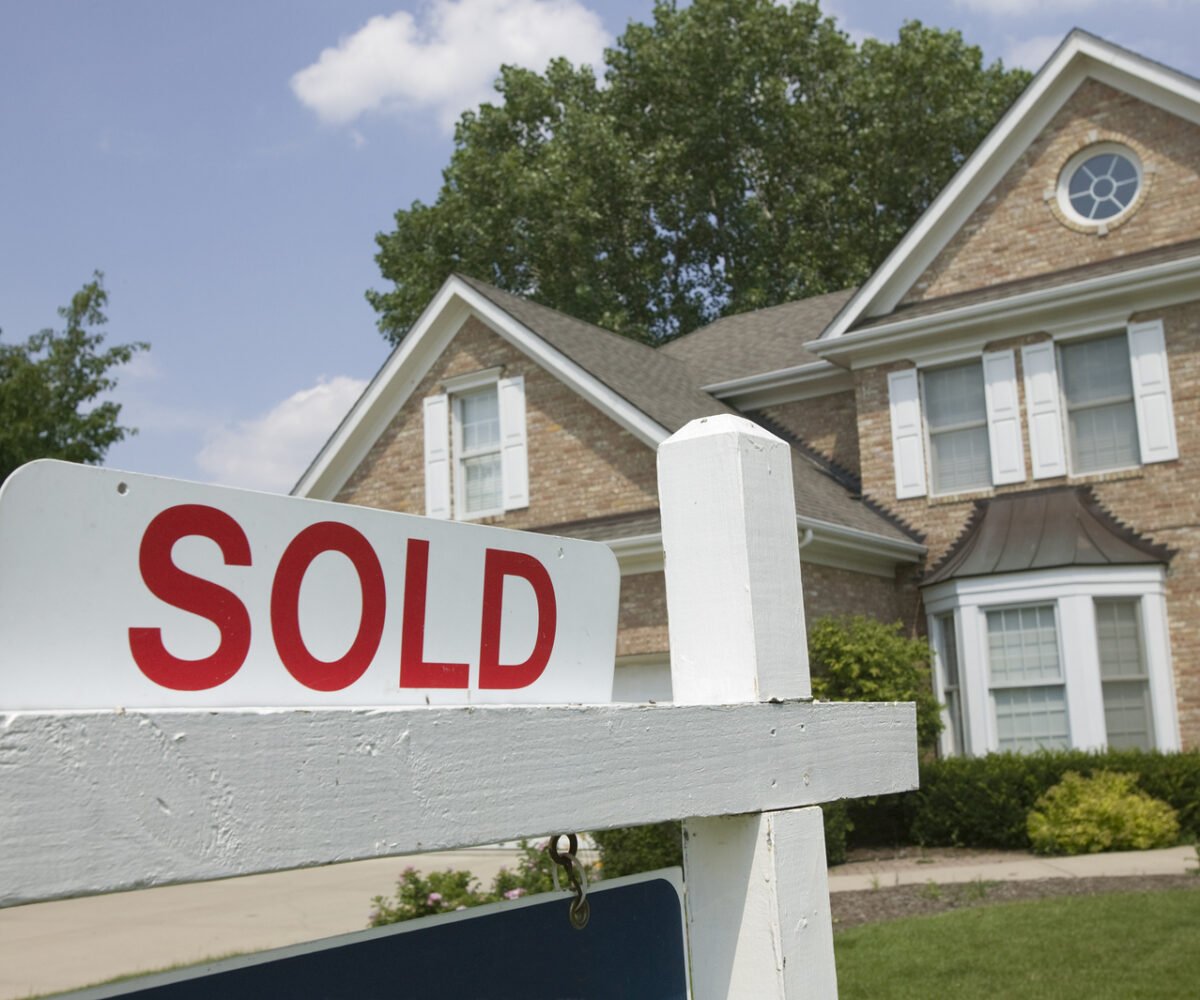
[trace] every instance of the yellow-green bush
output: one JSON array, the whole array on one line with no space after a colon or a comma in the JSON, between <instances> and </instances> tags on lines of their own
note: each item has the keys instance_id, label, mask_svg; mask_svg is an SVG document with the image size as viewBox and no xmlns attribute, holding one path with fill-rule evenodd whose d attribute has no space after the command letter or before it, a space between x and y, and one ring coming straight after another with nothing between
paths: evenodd
<instances>
[{"instance_id":1,"label":"yellow-green bush","mask_svg":"<svg viewBox=\"0 0 1200 1000\"><path fill-rule=\"evenodd\" d=\"M1075 772L1067 772L1061 781L1039 798L1027 818L1027 833L1036 853L1067 855L1119 850L1141 850L1174 845L1179 839L1179 822L1175 810L1165 802L1153 798L1136 787L1136 775L1118 772L1100 771L1086 778Z\"/></svg>"}]
</instances>

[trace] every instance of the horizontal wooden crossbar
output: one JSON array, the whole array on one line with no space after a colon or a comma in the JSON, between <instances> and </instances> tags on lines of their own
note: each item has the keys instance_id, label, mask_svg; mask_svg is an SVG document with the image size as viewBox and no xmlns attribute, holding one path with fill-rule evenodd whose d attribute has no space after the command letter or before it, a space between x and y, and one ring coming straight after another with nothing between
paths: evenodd
<instances>
[{"instance_id":1,"label":"horizontal wooden crossbar","mask_svg":"<svg viewBox=\"0 0 1200 1000\"><path fill-rule=\"evenodd\" d=\"M912 704L837 704L790 701L717 706L643 705L255 711L19 712L0 717L0 905L497 842L559 831L595 830L678 818L768 811L916 787L915 714Z\"/></svg>"}]
</instances>

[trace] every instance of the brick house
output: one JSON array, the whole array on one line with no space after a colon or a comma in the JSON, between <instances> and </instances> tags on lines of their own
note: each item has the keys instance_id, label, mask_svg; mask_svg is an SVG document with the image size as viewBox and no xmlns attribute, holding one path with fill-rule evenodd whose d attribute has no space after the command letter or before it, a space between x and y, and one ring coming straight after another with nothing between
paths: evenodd
<instances>
[{"instance_id":1,"label":"brick house","mask_svg":"<svg viewBox=\"0 0 1200 1000\"><path fill-rule=\"evenodd\" d=\"M613 547L622 568L616 699L670 697L654 448L692 418L733 410L767 427L791 443L808 616L859 610L930 636L939 698L947 704L943 753L1057 746L1200 746L1200 174L1200 82L1081 32L1073 32L881 267L860 288L728 317L655 350L463 276L451 276L296 486L300 495L601 540Z\"/></svg>"}]
</instances>

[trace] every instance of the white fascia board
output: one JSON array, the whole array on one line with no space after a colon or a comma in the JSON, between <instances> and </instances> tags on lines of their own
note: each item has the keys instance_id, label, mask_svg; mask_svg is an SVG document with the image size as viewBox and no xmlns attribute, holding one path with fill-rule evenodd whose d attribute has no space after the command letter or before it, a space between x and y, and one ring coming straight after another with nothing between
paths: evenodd
<instances>
[{"instance_id":1,"label":"white fascia board","mask_svg":"<svg viewBox=\"0 0 1200 1000\"><path fill-rule=\"evenodd\" d=\"M797 526L801 533L812 531L812 541L801 546L801 562L817 563L841 569L887 577L893 576L897 564L915 564L923 558L927 550L923 544L913 541L898 540L808 517L797 515ZM644 535L604 540L617 557L622 576L663 570L662 533L648 533Z\"/></svg>"},{"instance_id":2,"label":"white fascia board","mask_svg":"<svg viewBox=\"0 0 1200 1000\"><path fill-rule=\"evenodd\" d=\"M927 547L920 542L889 538L798 514L797 523L799 530L813 532L813 541L802 549L801 561L891 578L898 564L918 564L926 555Z\"/></svg>"},{"instance_id":3,"label":"white fascia board","mask_svg":"<svg viewBox=\"0 0 1200 1000\"><path fill-rule=\"evenodd\" d=\"M603 544L607 544L617 557L621 575L627 576L650 572L661 572L664 567L664 561L661 531L642 535L606 540Z\"/></svg>"},{"instance_id":4,"label":"white fascia board","mask_svg":"<svg viewBox=\"0 0 1200 1000\"><path fill-rule=\"evenodd\" d=\"M1159 564L1137 564L1121 566L1072 566L954 579L923 587L923 600L928 613L935 614L959 606L1010 605L1057 599L1079 593L1095 597L1116 597L1128 595L1133 592L1165 594L1165 567Z\"/></svg>"},{"instance_id":5,"label":"white fascia board","mask_svg":"<svg viewBox=\"0 0 1200 1000\"><path fill-rule=\"evenodd\" d=\"M816 398L853 388L853 379L847 371L828 361L821 360L703 386L703 391L741 410L754 409L800 400Z\"/></svg>"},{"instance_id":6,"label":"white fascia board","mask_svg":"<svg viewBox=\"0 0 1200 1000\"><path fill-rule=\"evenodd\" d=\"M460 279L453 276L447 280L400 345L388 359L293 490L295 496L332 500L459 330L472 314L650 447L655 447L670 434L667 430Z\"/></svg>"},{"instance_id":7,"label":"white fascia board","mask_svg":"<svg viewBox=\"0 0 1200 1000\"><path fill-rule=\"evenodd\" d=\"M1200 298L1200 255L1036 290L894 322L847 334L836 341L816 341L805 345L808 349L833 357L855 369L896 360L943 361L953 352L975 352L996 336L1011 337L1031 332L1069 333L1073 330L1123 325L1132 313L1148 308L1160 308Z\"/></svg>"},{"instance_id":8,"label":"white fascia board","mask_svg":"<svg viewBox=\"0 0 1200 1000\"><path fill-rule=\"evenodd\" d=\"M1200 120L1200 86L1194 80L1080 31L1071 32L1009 110L886 259L825 330L820 340L828 342L843 337L861 318L889 313L1053 116L1088 75L1192 121Z\"/></svg>"}]
</instances>

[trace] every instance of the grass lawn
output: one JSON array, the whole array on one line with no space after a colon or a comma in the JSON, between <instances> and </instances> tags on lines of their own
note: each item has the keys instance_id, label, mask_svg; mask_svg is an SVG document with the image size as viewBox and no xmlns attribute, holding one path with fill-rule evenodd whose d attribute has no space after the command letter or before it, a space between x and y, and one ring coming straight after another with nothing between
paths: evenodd
<instances>
[{"instance_id":1,"label":"grass lawn","mask_svg":"<svg viewBox=\"0 0 1200 1000\"><path fill-rule=\"evenodd\" d=\"M1122 1000L1162 1000L1200 997L1200 892L1179 891L1082 896L998 905L856 927L834 935L840 997L927 1000L940 997L987 998Z\"/></svg>"}]
</instances>

